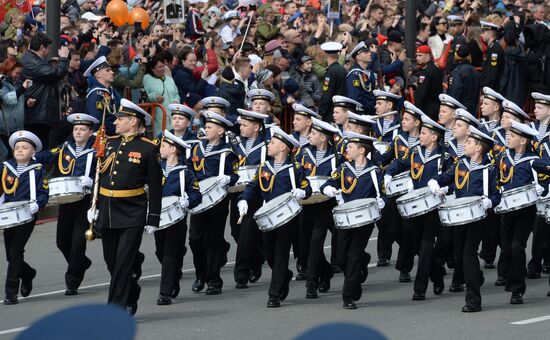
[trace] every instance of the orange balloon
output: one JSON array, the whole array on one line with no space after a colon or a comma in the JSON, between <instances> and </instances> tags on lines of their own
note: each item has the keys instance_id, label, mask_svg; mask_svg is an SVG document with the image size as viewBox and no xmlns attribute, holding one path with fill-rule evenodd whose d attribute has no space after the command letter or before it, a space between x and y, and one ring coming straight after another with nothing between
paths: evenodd
<instances>
[{"instance_id":1,"label":"orange balloon","mask_svg":"<svg viewBox=\"0 0 550 340\"><path fill-rule=\"evenodd\" d=\"M138 7L134 7L130 12L128 15L128 24L132 25L136 22L141 22L141 28L145 30L149 25L149 17L148 13L145 9Z\"/></svg>"},{"instance_id":2,"label":"orange balloon","mask_svg":"<svg viewBox=\"0 0 550 340\"><path fill-rule=\"evenodd\" d=\"M111 22L115 24L116 26L120 26L124 25L127 21L128 17L128 7L126 3L121 0L111 0L106 7L106 15L110 18Z\"/></svg>"}]
</instances>

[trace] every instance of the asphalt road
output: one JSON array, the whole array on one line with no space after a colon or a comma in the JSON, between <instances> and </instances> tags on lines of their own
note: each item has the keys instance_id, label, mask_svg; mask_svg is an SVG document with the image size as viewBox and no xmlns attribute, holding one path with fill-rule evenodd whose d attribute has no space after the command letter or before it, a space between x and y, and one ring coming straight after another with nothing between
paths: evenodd
<instances>
[{"instance_id":1,"label":"asphalt road","mask_svg":"<svg viewBox=\"0 0 550 340\"><path fill-rule=\"evenodd\" d=\"M141 250L146 254L141 282L142 292L136 319L138 332L137 339L258 339L270 336L279 339L290 339L315 325L335 321L354 322L376 328L391 339L550 339L550 297L545 296L549 288L547 274L538 280L529 280L524 305L509 305L510 294L493 285L496 278L496 270L484 270L487 284L482 288L483 312L472 314L460 313L461 308L464 304L464 293L448 293L448 287L442 296L434 296L429 287L426 301L412 301L412 283L397 283L398 273L393 267L377 268L371 263L370 274L357 310L343 310L341 304L342 274L337 274L333 280L331 290L316 300L306 300L304 283L293 281L287 301L278 309L265 308L270 269L264 265L264 274L258 283L245 290L234 290L232 261L223 269L222 273L225 284L222 296L207 296L190 292L194 278L190 250L185 259L181 294L171 306L156 306L160 267L154 255L154 239L145 234ZM22 329L38 319L54 311L80 304L106 302L109 277L102 256L101 241L88 243L88 255L94 262L87 274L77 297L64 296L64 283L65 261L55 245L55 223L49 223L36 228L26 248L26 259L38 272L32 295L13 306L0 305L0 339L14 339ZM5 253L2 249L0 256L0 286L4 288L5 272ZM376 262L376 231L368 245L368 250ZM234 260L235 246L233 242L228 261ZM451 274L445 277L446 286L450 286ZM227 239L232 241L227 227ZM292 261L291 270L296 267Z\"/></svg>"}]
</instances>

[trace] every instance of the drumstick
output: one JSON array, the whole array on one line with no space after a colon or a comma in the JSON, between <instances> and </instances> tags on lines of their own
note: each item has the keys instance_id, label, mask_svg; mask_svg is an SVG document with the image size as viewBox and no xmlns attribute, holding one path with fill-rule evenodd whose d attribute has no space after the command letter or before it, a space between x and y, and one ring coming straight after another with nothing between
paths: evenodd
<instances>
[{"instance_id":1,"label":"drumstick","mask_svg":"<svg viewBox=\"0 0 550 340\"><path fill-rule=\"evenodd\" d=\"M239 219L238 219L237 223L239 226L242 222L244 215L240 215Z\"/></svg>"},{"instance_id":2,"label":"drumstick","mask_svg":"<svg viewBox=\"0 0 550 340\"><path fill-rule=\"evenodd\" d=\"M397 111L393 111L383 114L371 117L373 119L380 119L385 117L394 115L398 113Z\"/></svg>"}]
</instances>

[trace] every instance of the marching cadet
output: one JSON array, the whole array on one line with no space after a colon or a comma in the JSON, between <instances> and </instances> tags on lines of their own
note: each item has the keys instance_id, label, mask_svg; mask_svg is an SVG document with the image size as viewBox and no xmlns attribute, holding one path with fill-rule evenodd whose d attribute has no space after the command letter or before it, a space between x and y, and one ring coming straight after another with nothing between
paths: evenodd
<instances>
[{"instance_id":1,"label":"marching cadet","mask_svg":"<svg viewBox=\"0 0 550 340\"><path fill-rule=\"evenodd\" d=\"M225 241L224 236L225 225L229 210L229 200L226 196L222 201L202 212L192 215L190 220L189 243L193 256L196 278L191 289L195 292L201 292L207 283L206 295L217 295L222 293L223 280L220 275L220 271L227 261L227 253L229 249L229 243ZM205 136L201 143L196 144L193 150L190 161L193 165L196 178L200 181L210 178L215 177L220 185L224 187L234 185L238 179L238 159L230 146L226 141L225 135L227 130L233 126L229 120L211 111L206 111L202 113L206 120L205 129Z\"/></svg>"},{"instance_id":2,"label":"marching cadet","mask_svg":"<svg viewBox=\"0 0 550 340\"><path fill-rule=\"evenodd\" d=\"M512 122L527 123L530 119L529 115L525 112L517 105L510 101L506 100L501 103L504 111L501 120L501 125L507 132L511 128Z\"/></svg>"},{"instance_id":3,"label":"marching cadet","mask_svg":"<svg viewBox=\"0 0 550 340\"><path fill-rule=\"evenodd\" d=\"M230 114L229 111L231 105L230 102L223 98L215 96L211 96L202 99L201 102L203 106L203 110L212 112L216 113L225 118L233 124L232 128L229 130L233 133L231 136L227 135L226 141L230 141L230 139L234 139L234 134L238 133L239 133L238 128L237 115ZM202 125L204 126L205 118L201 116ZM202 131L197 134L202 137ZM233 142L236 146L237 142L233 140Z\"/></svg>"},{"instance_id":4,"label":"marching cadet","mask_svg":"<svg viewBox=\"0 0 550 340\"><path fill-rule=\"evenodd\" d=\"M237 193L231 200L230 224L232 229L231 232L237 245L234 275L237 289L243 289L248 288L248 282L252 283L256 283L262 275L262 265L264 261L261 246L261 232L252 216L261 206L262 201L257 201L251 202L249 209L250 214L244 216L240 225L238 224L239 212L237 207L239 194ZM270 117L266 114L240 109L236 109L240 114L240 143L237 149L239 161L239 167L246 166L258 166L267 160L267 147L270 136L267 135L264 121Z\"/></svg>"},{"instance_id":5,"label":"marching cadet","mask_svg":"<svg viewBox=\"0 0 550 340\"><path fill-rule=\"evenodd\" d=\"M441 186L452 186L457 198L476 196L481 196L483 208L487 210L497 206L500 202L500 194L497 186L498 170L492 165L489 155L492 145L495 141L487 135L471 125L467 139L464 145L464 157L454 164L449 171L439 175L429 181L428 186L433 194L437 194ZM453 284L466 282L466 305L462 308L462 312L481 312L481 299L480 288L484 281L483 273L479 270L478 248L485 231L486 223L481 220L458 226L453 226L455 242L454 246L455 266L453 277Z\"/></svg>"},{"instance_id":6,"label":"marching cadet","mask_svg":"<svg viewBox=\"0 0 550 340\"><path fill-rule=\"evenodd\" d=\"M324 253L324 244L328 229L332 231L335 229L331 211L337 204L335 198L327 200L308 204L304 202L300 218L300 249L307 263L306 299L318 298L318 291L325 294L330 288L330 281L333 275L332 266L326 259ZM327 123L312 117L313 124L309 138L310 144L304 148L300 156L297 160L302 166L305 176L316 176L329 177L336 169L340 162L337 158L334 140L334 135L338 133L338 129Z\"/></svg>"},{"instance_id":7,"label":"marching cadet","mask_svg":"<svg viewBox=\"0 0 550 340\"><path fill-rule=\"evenodd\" d=\"M347 142L346 153L351 160L343 163L332 174L330 179L321 187L321 191L329 197L335 197L337 193L341 191L344 202L365 198L375 198L379 209L383 209L385 204L383 194L380 189L382 185L382 177L380 169L366 157L372 151L374 138L350 132L346 133ZM361 283L365 281L368 275L368 266L371 255L365 251L371 234L374 228L374 222L362 227L338 230L338 263L344 274L344 283L342 295L343 299L343 309L357 309L356 302L361 298L362 292Z\"/></svg>"},{"instance_id":8,"label":"marching cadet","mask_svg":"<svg viewBox=\"0 0 550 340\"><path fill-rule=\"evenodd\" d=\"M278 127L273 127L271 139L268 146L268 154L270 158L260 165L257 173L252 182L248 184L245 190L239 198L238 204L240 215L245 217L249 212L248 207L258 200L268 202L281 195L290 192L297 199L305 199L311 195L311 187L300 164L294 161L291 153L292 149L299 147L299 142L293 137L287 134ZM281 303L288 295L290 282L294 273L288 269L290 248L292 240L295 236L299 221L297 216L274 230L262 233L264 254L269 265L272 270L272 275L268 293L269 297L267 304L268 308L280 307Z\"/></svg>"},{"instance_id":9,"label":"marching cadet","mask_svg":"<svg viewBox=\"0 0 550 340\"><path fill-rule=\"evenodd\" d=\"M160 146L161 167L163 172L162 183L162 197L178 196L178 204L184 209L192 209L202 202L202 198L197 181L192 171L186 167L185 151L191 147L181 138L173 134L169 130L164 130ZM162 266L160 284L160 292L156 305L171 305L172 299L178 296L180 289L179 281L182 274L181 269L187 249L185 245L187 230L186 216L170 227L154 231L156 249L155 253Z\"/></svg>"},{"instance_id":10,"label":"marching cadet","mask_svg":"<svg viewBox=\"0 0 550 340\"><path fill-rule=\"evenodd\" d=\"M171 112L171 116L172 128L170 131L172 134L180 138L188 144L192 148L195 144L200 142L196 134L191 131L190 126L194 117L195 112L191 108L186 105L173 103L168 105L168 107ZM185 157L187 160L190 156L190 148L185 148Z\"/></svg>"},{"instance_id":11,"label":"marching cadet","mask_svg":"<svg viewBox=\"0 0 550 340\"><path fill-rule=\"evenodd\" d=\"M319 107L319 115L326 121L330 121L333 110L333 103L332 98L336 95L347 95L346 77L347 73L346 69L338 63L338 56L343 47L343 45L337 42L325 42L320 47L325 53L328 65L322 85L322 94Z\"/></svg>"},{"instance_id":12,"label":"marching cadet","mask_svg":"<svg viewBox=\"0 0 550 340\"><path fill-rule=\"evenodd\" d=\"M437 211L434 210L419 216L403 220L404 228L410 228L408 233L413 236L414 248L404 251L411 251L419 256L412 300L424 300L429 278L433 283L433 290L435 295L440 295L444 289L443 275L445 271L441 263L437 261L434 252L435 239L438 237L441 226ZM441 142L445 133L445 128L435 122L426 115L422 115L422 127L420 137L420 146L416 147L406 161L393 161L386 170L384 181L387 187L391 182L391 177L408 169L412 178L414 189L425 187L430 179L441 173L446 168L442 154Z\"/></svg>"},{"instance_id":13,"label":"marching cadet","mask_svg":"<svg viewBox=\"0 0 550 340\"><path fill-rule=\"evenodd\" d=\"M375 136L378 140L389 143L395 140L396 137L399 132L400 124L400 116L397 111L397 103L401 98L401 96L393 93L379 90L374 90L373 92L376 98L376 103L375 108L377 117L384 115L384 118L379 118L375 127Z\"/></svg>"},{"instance_id":14,"label":"marching cadet","mask_svg":"<svg viewBox=\"0 0 550 340\"><path fill-rule=\"evenodd\" d=\"M131 101L122 98L120 110L116 114L115 125L117 136L108 138L105 148L105 155L100 164L99 194L96 212L88 209L88 220L91 224L96 219L96 228L101 231L104 258L111 277L108 302L123 307L132 315L136 314L141 289L137 281L136 272L141 272L141 268L135 268L144 228L148 233L158 228L160 218L162 186L161 180L162 176L158 154L158 147L153 141L141 136L140 131L151 123L151 116ZM146 194L144 185L148 185L148 194Z\"/></svg>"},{"instance_id":15,"label":"marching cadet","mask_svg":"<svg viewBox=\"0 0 550 340\"><path fill-rule=\"evenodd\" d=\"M13 133L9 139L9 145L13 152L14 158L3 163L2 178L2 194L0 202L5 203L24 201L28 203L33 219L17 226L4 229L3 234L6 252L7 268L4 305L10 305L17 304L19 290L24 298L29 296L32 290L32 284L37 271L24 261L25 246L33 231L37 218L37 212L46 205L48 198L48 182L43 176L43 166L32 159L36 152L41 152L42 144L39 138L29 131L22 130Z\"/></svg>"},{"instance_id":16,"label":"marching cadet","mask_svg":"<svg viewBox=\"0 0 550 340\"><path fill-rule=\"evenodd\" d=\"M97 160L92 138L94 126L99 121L94 117L81 113L75 113L67 116L67 121L73 125L72 139L53 149L40 152L36 156L36 160L44 165L56 164L54 173L55 177L79 176L80 185L87 189L92 188L95 175ZM86 240L84 234L88 227L86 212L90 208L91 195L87 194L80 200L75 202L59 205L56 239L57 246L66 260L68 265L65 275L66 290L64 295L77 295L79 287L83 279L85 271L91 266L92 262L85 254L86 250Z\"/></svg>"},{"instance_id":17,"label":"marching cadet","mask_svg":"<svg viewBox=\"0 0 550 340\"><path fill-rule=\"evenodd\" d=\"M370 49L371 45L377 45L377 41L374 39L369 39L365 42L361 42L350 52L349 57L355 60L355 64L353 65L346 78L347 94L348 97L360 103L365 111L367 115L374 115L375 111L375 98L373 92L377 84L377 74L369 69L369 65L372 61L372 50Z\"/></svg>"},{"instance_id":18,"label":"marching cadet","mask_svg":"<svg viewBox=\"0 0 550 340\"><path fill-rule=\"evenodd\" d=\"M550 249L547 243L549 239L550 233L547 231L548 227L545 217L537 215L535 221L533 228L532 253L532 257L528 264L527 278L532 279L537 279L541 277L543 259L547 262L550 258ZM548 126L550 122L550 96L535 92L531 94L535 102L534 114L536 121L530 126L539 131L533 146L536 152L541 158L546 159L550 158ZM543 173L539 173L538 178L538 182L544 189L543 195L547 197L550 181L550 177Z\"/></svg>"},{"instance_id":19,"label":"marching cadet","mask_svg":"<svg viewBox=\"0 0 550 340\"><path fill-rule=\"evenodd\" d=\"M309 138L313 123L311 119L316 118L320 119L322 117L315 112L298 103L293 103L294 116L293 123L294 131L292 132L292 136L299 141L299 147L294 153L295 159L301 159L306 148L309 144ZM300 235L304 235L300 230L302 226L301 223L296 231L296 238L293 242L293 249L296 260L297 269L298 273L295 280L299 281L306 280L307 276L307 266L309 247L309 240L305 239L301 239Z\"/></svg>"},{"instance_id":20,"label":"marching cadet","mask_svg":"<svg viewBox=\"0 0 550 340\"><path fill-rule=\"evenodd\" d=\"M268 119L266 119L265 123L270 124L277 120L272 110L272 105L276 99L274 94L268 90L262 89L256 89L249 91L246 95L247 99L251 104L251 111L259 113L269 115Z\"/></svg>"},{"instance_id":21,"label":"marching cadet","mask_svg":"<svg viewBox=\"0 0 550 340\"><path fill-rule=\"evenodd\" d=\"M525 248L535 217L536 209L534 204L526 207L503 213L501 223L502 251L508 265L507 282L506 290L512 292L510 304L522 304L525 291L526 259ZM512 121L507 135L507 150L502 153L497 163L499 167L499 181L502 188L503 200L507 191L535 183L538 196L542 194L544 190L537 182L537 174L534 169L540 158L532 150L530 143L539 134L536 130L525 124Z\"/></svg>"},{"instance_id":22,"label":"marching cadet","mask_svg":"<svg viewBox=\"0 0 550 340\"><path fill-rule=\"evenodd\" d=\"M120 95L111 86L114 80L114 71L103 55L93 62L83 74L86 77L92 78L89 84L90 89L86 97L86 113L91 116L95 117L101 123L105 111L105 126L107 135L115 135L115 129L114 122L116 118L115 115L120 104ZM95 126L96 131L99 126L99 124Z\"/></svg>"},{"instance_id":23,"label":"marching cadet","mask_svg":"<svg viewBox=\"0 0 550 340\"><path fill-rule=\"evenodd\" d=\"M400 244L396 265L396 269L400 271L399 282L411 282L410 273L414 265L414 257L407 250L410 246L403 245L411 240L411 235L406 234L411 230L403 229L403 221L397 209L396 200L397 197L388 197L388 203L382 212L381 222L376 224L380 228L377 242L379 258L377 264L380 267L389 265L391 255L393 239ZM407 161L411 153L419 144L419 137L422 124L422 117L424 113L410 102L406 101L404 103L405 110L401 122L401 129L399 129L399 133L389 147L389 151L375 157L375 162L380 165L387 166L391 162Z\"/></svg>"},{"instance_id":24,"label":"marching cadet","mask_svg":"<svg viewBox=\"0 0 550 340\"><path fill-rule=\"evenodd\" d=\"M469 128L470 126L474 126L475 128L479 128L481 124L472 114L465 110L461 108L457 108L455 111L455 121L453 126L452 131L453 138L449 140L446 150L447 154L452 158L453 162L455 162L462 157L464 153L463 151L465 142L468 138Z\"/></svg>"},{"instance_id":25,"label":"marching cadet","mask_svg":"<svg viewBox=\"0 0 550 340\"><path fill-rule=\"evenodd\" d=\"M446 128L444 139L445 147L447 147L449 143L452 138L452 133L456 118L455 113L458 108L465 110L467 108L458 101L452 97L446 94L440 94L439 97L440 102L438 118L438 123Z\"/></svg>"},{"instance_id":26,"label":"marching cadet","mask_svg":"<svg viewBox=\"0 0 550 340\"><path fill-rule=\"evenodd\" d=\"M348 112L351 111L356 111L362 108L362 105L358 102L354 100L347 97L337 95L332 98L333 106L333 120L341 132L348 131L348 125L349 121Z\"/></svg>"},{"instance_id":27,"label":"marching cadet","mask_svg":"<svg viewBox=\"0 0 550 340\"><path fill-rule=\"evenodd\" d=\"M347 131L349 131L370 136L372 136L374 132L374 125L377 123L370 116L366 115L360 115L348 110L348 116Z\"/></svg>"},{"instance_id":28,"label":"marching cadet","mask_svg":"<svg viewBox=\"0 0 550 340\"><path fill-rule=\"evenodd\" d=\"M484 58L482 63L481 80L481 86L484 87L486 86L498 92L500 91L500 80L504 70L505 58L504 51L499 42L498 38L500 27L494 24L484 21L480 21L481 28L482 32L480 37L483 42L487 45L487 49L484 54Z\"/></svg>"},{"instance_id":29,"label":"marching cadet","mask_svg":"<svg viewBox=\"0 0 550 340\"><path fill-rule=\"evenodd\" d=\"M493 162L506 147L506 132L500 123L503 110L501 105L506 99L497 92L488 87L483 87L483 98L480 106L481 116L486 120L481 122L482 126L480 130L490 136L494 141L493 146L489 153L489 156ZM497 245L500 246L500 215L495 214L493 210L488 210L488 215L484 222L485 233L482 239L482 247L479 255L484 261L484 269L495 269L494 261L496 256ZM502 277L500 270L504 265L502 262L503 258L499 255L498 266L498 277Z\"/></svg>"}]
</instances>

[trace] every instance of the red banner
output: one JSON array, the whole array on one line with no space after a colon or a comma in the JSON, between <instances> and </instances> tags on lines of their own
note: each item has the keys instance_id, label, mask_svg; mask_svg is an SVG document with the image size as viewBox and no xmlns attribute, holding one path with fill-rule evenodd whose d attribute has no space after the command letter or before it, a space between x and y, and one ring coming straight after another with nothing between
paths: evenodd
<instances>
[{"instance_id":1,"label":"red banner","mask_svg":"<svg viewBox=\"0 0 550 340\"><path fill-rule=\"evenodd\" d=\"M6 14L9 10L13 8L17 8L22 13L28 13L31 9L31 5L30 0L0 0L0 21L3 21Z\"/></svg>"}]
</instances>

